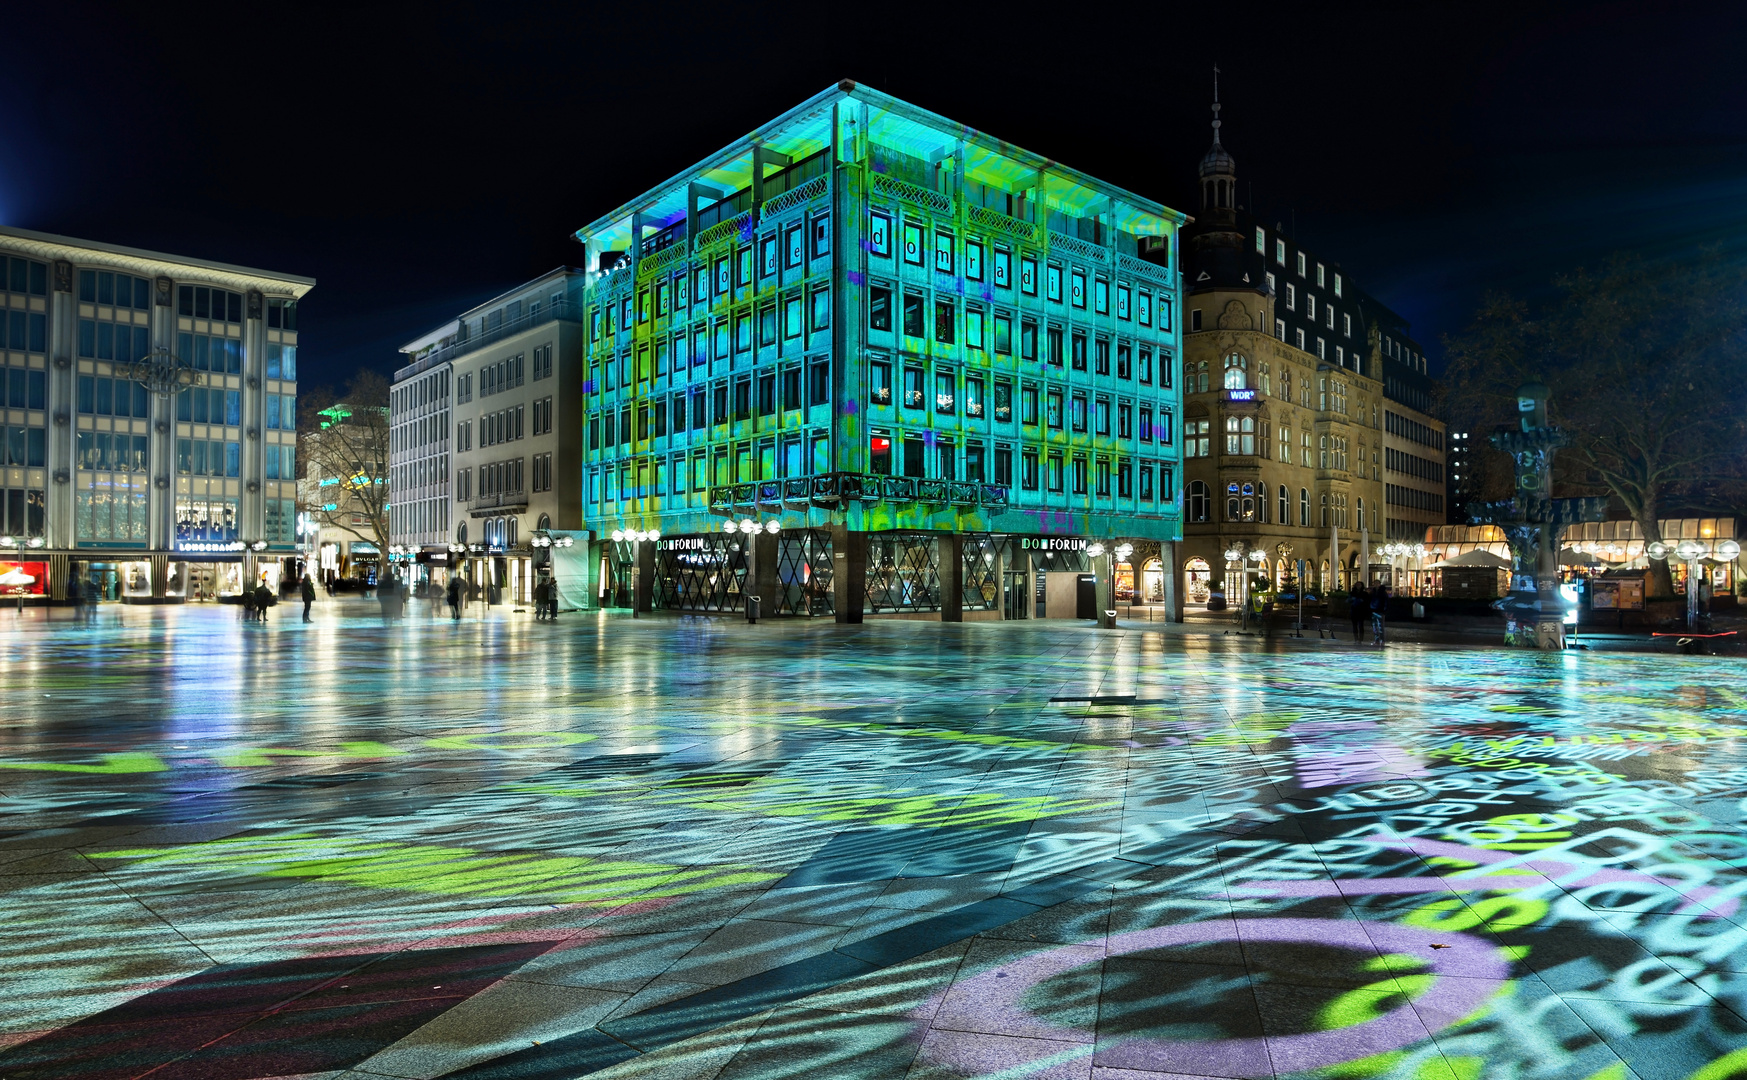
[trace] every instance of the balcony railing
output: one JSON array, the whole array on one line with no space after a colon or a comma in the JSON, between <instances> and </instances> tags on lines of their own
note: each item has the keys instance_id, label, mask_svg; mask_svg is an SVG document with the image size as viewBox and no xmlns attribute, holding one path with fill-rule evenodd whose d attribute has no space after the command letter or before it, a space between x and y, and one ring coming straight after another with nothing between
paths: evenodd
<instances>
[{"instance_id":1,"label":"balcony railing","mask_svg":"<svg viewBox=\"0 0 1747 1080\"><path fill-rule=\"evenodd\" d=\"M457 341L434 351L410 365L396 371L394 379L398 382L445 362L452 360L507 338L552 321L581 322L583 317L582 305L562 300L542 305L539 310L502 323L496 327Z\"/></svg>"},{"instance_id":2,"label":"balcony railing","mask_svg":"<svg viewBox=\"0 0 1747 1080\"><path fill-rule=\"evenodd\" d=\"M524 507L528 505L528 497L526 491L514 491L512 492L500 492L475 496L469 503L470 510L483 510L497 508Z\"/></svg>"}]
</instances>

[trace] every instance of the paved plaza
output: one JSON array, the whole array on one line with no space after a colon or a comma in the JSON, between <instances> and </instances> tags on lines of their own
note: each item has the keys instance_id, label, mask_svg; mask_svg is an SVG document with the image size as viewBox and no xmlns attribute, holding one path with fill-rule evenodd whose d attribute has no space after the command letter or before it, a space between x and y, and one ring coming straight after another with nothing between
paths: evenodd
<instances>
[{"instance_id":1,"label":"paved plaza","mask_svg":"<svg viewBox=\"0 0 1747 1080\"><path fill-rule=\"evenodd\" d=\"M568 615L554 626L503 611L455 624L427 613L385 626L365 602L320 602L309 626L286 604L266 626L239 623L231 609L106 609L92 628L0 613L8 669L0 734L0 1071L5 1080L233 1080L311 1075L416 1078L1007 1078L1314 1077L1414 1080L1729 1080L1747 1077L1747 671L1737 659L1242 639L1050 624L816 623Z\"/></svg>"}]
</instances>

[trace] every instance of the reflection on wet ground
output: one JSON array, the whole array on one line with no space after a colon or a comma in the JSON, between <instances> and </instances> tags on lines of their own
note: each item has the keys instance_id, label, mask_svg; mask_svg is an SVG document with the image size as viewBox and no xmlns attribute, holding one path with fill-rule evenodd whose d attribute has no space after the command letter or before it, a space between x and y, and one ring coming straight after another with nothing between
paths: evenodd
<instances>
[{"instance_id":1,"label":"reflection on wet ground","mask_svg":"<svg viewBox=\"0 0 1747 1080\"><path fill-rule=\"evenodd\" d=\"M1028 624L758 625L702 620L418 618L386 626L336 602L313 624L241 625L223 610L133 611L92 628L0 623L9 666L0 737L0 1075L12 1080L228 1080L314 1074L487 1079L584 1077L1318 1077L1722 1080L1747 1077L1747 682L1733 659L1403 646L1383 651Z\"/></svg>"}]
</instances>

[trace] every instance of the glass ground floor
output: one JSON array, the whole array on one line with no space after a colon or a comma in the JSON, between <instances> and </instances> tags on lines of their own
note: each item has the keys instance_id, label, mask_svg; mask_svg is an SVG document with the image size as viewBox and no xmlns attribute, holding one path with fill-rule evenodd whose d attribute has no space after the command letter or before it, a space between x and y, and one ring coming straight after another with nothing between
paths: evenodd
<instances>
[{"instance_id":1,"label":"glass ground floor","mask_svg":"<svg viewBox=\"0 0 1747 1080\"><path fill-rule=\"evenodd\" d=\"M590 557L594 600L602 607L745 614L751 597L757 599L760 616L836 617L847 608L863 616L934 616L945 619L1096 618L1099 573L1109 574L1116 603L1164 603L1169 590L1169 543L1101 541L1123 555L1099 558L1097 542L1082 537L917 531L850 532L822 527L754 532L719 532L602 542Z\"/></svg>"}]
</instances>

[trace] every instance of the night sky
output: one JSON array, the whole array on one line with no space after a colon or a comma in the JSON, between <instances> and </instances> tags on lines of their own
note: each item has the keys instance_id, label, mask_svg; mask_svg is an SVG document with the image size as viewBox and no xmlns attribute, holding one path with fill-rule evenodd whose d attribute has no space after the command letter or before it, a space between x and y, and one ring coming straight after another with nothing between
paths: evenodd
<instances>
[{"instance_id":1,"label":"night sky","mask_svg":"<svg viewBox=\"0 0 1747 1080\"><path fill-rule=\"evenodd\" d=\"M1239 164L1240 195L1409 319L1435 360L1485 288L1543 291L1554 272L1630 247L1672 253L1747 237L1747 85L1738 77L1747 24L1741 5L1300 5L1284 14L1256 5L1219 5L1220 15L1084 5L1052 13L992 4L960 16L905 5L902 24L859 7L748 5L447 5L438 16L407 6L281 7L270 22L237 6L53 4L7 13L0 36L0 223L314 276L319 283L300 313L305 381L340 381L361 365L391 371L398 346L477 302L582 254L567 234L840 78L852 78L1192 213L1195 164L1207 146L1212 65L1220 65L1225 141Z\"/></svg>"}]
</instances>

